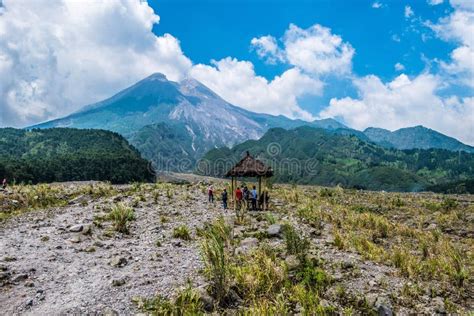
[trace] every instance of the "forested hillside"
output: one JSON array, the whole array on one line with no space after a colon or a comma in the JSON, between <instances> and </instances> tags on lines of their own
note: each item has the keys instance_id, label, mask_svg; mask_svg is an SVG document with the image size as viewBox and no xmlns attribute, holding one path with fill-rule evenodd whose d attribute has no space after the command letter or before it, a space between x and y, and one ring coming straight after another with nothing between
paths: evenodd
<instances>
[{"instance_id":1,"label":"forested hillside","mask_svg":"<svg viewBox=\"0 0 474 316\"><path fill-rule=\"evenodd\" d=\"M402 191L418 191L425 190L430 186L474 178L474 155L464 152L459 153L438 149L420 150L398 150L382 147L372 143L364 141L354 136L340 134L326 130L307 127L302 127L288 131L283 129L271 129L259 140L245 142L230 149L224 148L212 150L205 155L198 167L197 172L201 174L222 176L230 164L237 162L248 149L252 155L258 157L274 168L275 174L274 181L305 184L334 185L338 184L347 187L375 190Z\"/></svg>"},{"instance_id":2,"label":"forested hillside","mask_svg":"<svg viewBox=\"0 0 474 316\"><path fill-rule=\"evenodd\" d=\"M115 183L126 183L132 181L148 181L153 179L153 174L149 169L148 162L140 156L139 152L134 148L119 134L102 130L83 130L66 128L36 129L30 131L3 127L0 131L0 178L6 177L9 182L21 182L30 183L64 181L95 180L103 180Z\"/></svg>"}]
</instances>

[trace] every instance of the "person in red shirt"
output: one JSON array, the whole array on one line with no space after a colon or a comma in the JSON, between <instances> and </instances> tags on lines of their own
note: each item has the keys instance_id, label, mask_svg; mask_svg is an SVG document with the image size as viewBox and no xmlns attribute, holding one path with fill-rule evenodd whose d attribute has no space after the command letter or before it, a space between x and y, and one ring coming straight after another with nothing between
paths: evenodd
<instances>
[{"instance_id":1,"label":"person in red shirt","mask_svg":"<svg viewBox=\"0 0 474 316\"><path fill-rule=\"evenodd\" d=\"M241 206L243 195L242 190L241 192L240 187L237 187L237 189L235 191L236 207L237 217L239 217Z\"/></svg>"}]
</instances>

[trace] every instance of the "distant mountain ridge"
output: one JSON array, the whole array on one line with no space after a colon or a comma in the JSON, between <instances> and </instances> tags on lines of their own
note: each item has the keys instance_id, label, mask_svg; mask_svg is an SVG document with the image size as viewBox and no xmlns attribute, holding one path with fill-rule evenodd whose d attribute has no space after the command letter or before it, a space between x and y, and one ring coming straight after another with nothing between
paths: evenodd
<instances>
[{"instance_id":1,"label":"distant mountain ridge","mask_svg":"<svg viewBox=\"0 0 474 316\"><path fill-rule=\"evenodd\" d=\"M388 130L380 128L368 128L362 132L372 141L382 146L400 149L409 149L418 148L423 149L436 148L445 149L453 151L464 151L474 153L474 147L464 144L456 139L445 135L431 129L421 126L414 126L416 127L403 128L392 132Z\"/></svg>"},{"instance_id":2,"label":"distant mountain ridge","mask_svg":"<svg viewBox=\"0 0 474 316\"><path fill-rule=\"evenodd\" d=\"M5 177L9 182L26 183L76 181L92 180L109 181L113 183L126 183L134 181L154 181L154 171L149 167L149 162L141 157L139 152L134 148L120 135L111 131L101 130L76 129L64 128L25 130L10 128L0 128L0 177Z\"/></svg>"},{"instance_id":3,"label":"distant mountain ridge","mask_svg":"<svg viewBox=\"0 0 474 316\"><path fill-rule=\"evenodd\" d=\"M173 167L177 163L183 165L193 163L211 149L225 146L229 147L250 139L259 139L268 129L276 127L291 129L303 126L317 127L335 131L340 134L355 135L363 140L379 142L379 139L370 132L366 133L352 129L333 119L316 120L312 122L290 119L286 117L252 112L230 104L210 89L195 79L188 78L180 82L169 81L163 74L157 73L144 79L103 101L86 106L80 110L65 117L35 125L28 128L43 128L62 127L102 129L109 130L122 134L141 152L143 156L156 164L166 162L169 166L170 160ZM434 145L445 146L446 142L437 141ZM392 139L389 144L396 147L398 143ZM168 169L186 171L186 169L172 167ZM409 145L416 146L416 142L410 141ZM156 169L167 169L159 166Z\"/></svg>"},{"instance_id":4,"label":"distant mountain ridge","mask_svg":"<svg viewBox=\"0 0 474 316\"><path fill-rule=\"evenodd\" d=\"M364 141L353 135L344 135L334 131L304 126L289 130L278 128L270 129L260 140L251 140L230 148L220 148L209 151L199 162L196 172L208 176L223 176L227 168L237 162L247 151L273 168L275 174L273 180L279 182L333 186L338 184L349 188L395 191L423 191L433 186L474 179L474 154L463 152L458 153L440 149L422 149L400 150L383 147L373 143Z\"/></svg>"}]
</instances>

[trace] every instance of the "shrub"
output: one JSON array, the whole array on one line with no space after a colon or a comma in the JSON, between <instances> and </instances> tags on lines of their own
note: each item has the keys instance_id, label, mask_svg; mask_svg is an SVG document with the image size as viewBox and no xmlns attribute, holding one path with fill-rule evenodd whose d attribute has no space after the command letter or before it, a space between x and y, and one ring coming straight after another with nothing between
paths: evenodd
<instances>
[{"instance_id":1,"label":"shrub","mask_svg":"<svg viewBox=\"0 0 474 316\"><path fill-rule=\"evenodd\" d=\"M229 280L230 276L230 261L227 246L230 245L231 228L225 224L224 220L222 217L210 225L200 232L204 239L201 245L201 249L205 267L204 271L210 282L210 292L219 304L224 304L230 289L230 284Z\"/></svg>"},{"instance_id":2,"label":"shrub","mask_svg":"<svg viewBox=\"0 0 474 316\"><path fill-rule=\"evenodd\" d=\"M173 231L173 238L178 238L187 241L192 240L191 235L188 227L184 225L180 225L182 226L175 227Z\"/></svg>"},{"instance_id":3,"label":"shrub","mask_svg":"<svg viewBox=\"0 0 474 316\"><path fill-rule=\"evenodd\" d=\"M128 222L135 219L135 214L133 209L122 204L117 204L112 207L111 213L110 211L109 216L109 220L112 220L114 223L114 229L118 232L127 234L129 233Z\"/></svg>"},{"instance_id":4,"label":"shrub","mask_svg":"<svg viewBox=\"0 0 474 316\"><path fill-rule=\"evenodd\" d=\"M140 309L146 312L150 312L154 315L168 315L172 316L177 315L204 315L203 304L200 299L200 295L188 285L184 290L180 291L174 300L169 300L160 296L158 296L152 299L134 299Z\"/></svg>"},{"instance_id":5,"label":"shrub","mask_svg":"<svg viewBox=\"0 0 474 316\"><path fill-rule=\"evenodd\" d=\"M298 232L294 228L293 226L287 224L282 227L287 253L291 255L295 255L302 261L303 261L307 251L309 248L309 242L305 237L300 237Z\"/></svg>"}]
</instances>

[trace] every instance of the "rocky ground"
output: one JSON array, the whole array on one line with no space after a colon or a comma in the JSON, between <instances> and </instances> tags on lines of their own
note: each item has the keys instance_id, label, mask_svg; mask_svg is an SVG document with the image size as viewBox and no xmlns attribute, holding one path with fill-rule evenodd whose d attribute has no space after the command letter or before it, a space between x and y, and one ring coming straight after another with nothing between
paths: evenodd
<instances>
[{"instance_id":1,"label":"rocky ground","mask_svg":"<svg viewBox=\"0 0 474 316\"><path fill-rule=\"evenodd\" d=\"M145 202L136 202L135 210L136 220L132 221L129 235L111 233L106 222L100 228L93 223L95 218L100 217L108 206L119 201L132 204L134 195L125 190L113 197L93 199L86 195L64 207L32 211L7 220L0 224L0 244L1 286L0 304L3 313L8 315L20 313L41 315L62 314L83 314L98 313L114 310L123 314L130 314L138 311L132 301L133 297L150 297L156 294L167 296L190 279L199 284L201 264L197 240L184 241L172 237L173 228L179 225L187 225L193 233L195 228L223 213L217 205L208 204L202 192L195 188L181 188L192 196L184 203L178 186L171 198L166 197L164 191L156 204L148 192L143 195Z\"/></svg>"},{"instance_id":2,"label":"rocky ground","mask_svg":"<svg viewBox=\"0 0 474 316\"><path fill-rule=\"evenodd\" d=\"M151 298L155 296L171 297L190 280L195 288L207 283L201 272L203 265L200 253L200 240L195 231L222 214L232 223L233 211L223 211L218 202L211 204L207 203L206 182L210 180L192 177L179 184L111 186L99 192L63 196L64 202L61 206L43 207L34 210L17 208L16 213L0 222L0 304L3 314L30 314L41 315L64 314L134 314L140 312L136 303L141 298ZM249 252L266 243L275 249L284 248L281 223L290 223L311 242L311 252L321 260L334 281L322 297L321 305L334 306L342 311L345 305L366 305L382 315L420 313L432 314L449 312L455 310L465 313L474 310L472 279L468 278L461 299L457 294L433 291L437 283L423 280L417 281L405 276L394 266L365 258L359 253L334 245L334 222L324 220L317 227L296 216L298 205L274 193L269 212L248 213L245 222L233 226L233 236L238 241L234 254ZM121 203L132 207L136 215L129 225L129 235L113 231L112 222L105 219L111 207ZM191 240L174 237L175 228L184 225L190 230ZM472 240L470 233L474 217L470 216L461 230L461 238ZM1 193L5 213L7 206L23 202L10 203L15 196ZM472 212L472 197L467 196L469 206L464 212ZM284 257L289 270L295 258ZM71 186L92 186L78 183Z\"/></svg>"}]
</instances>

